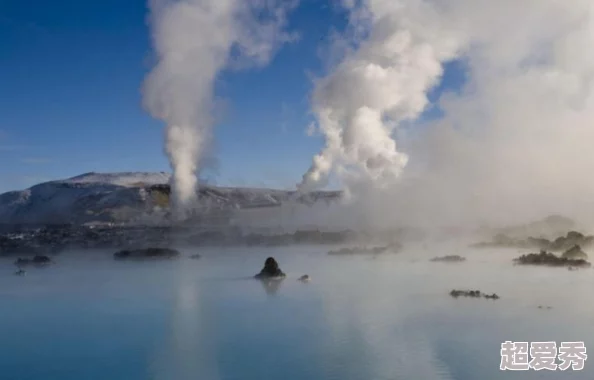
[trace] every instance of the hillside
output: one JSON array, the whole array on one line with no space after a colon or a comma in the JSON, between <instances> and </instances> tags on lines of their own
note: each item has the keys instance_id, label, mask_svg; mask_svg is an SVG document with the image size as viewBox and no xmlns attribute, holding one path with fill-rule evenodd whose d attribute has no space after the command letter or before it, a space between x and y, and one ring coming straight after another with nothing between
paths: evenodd
<instances>
[{"instance_id":1,"label":"hillside","mask_svg":"<svg viewBox=\"0 0 594 380\"><path fill-rule=\"evenodd\" d=\"M170 205L170 175L166 173L135 173L89 173L67 179L42 183L25 190L8 192L0 195L0 224L81 224L97 222L128 223L166 220ZM279 206L295 197L295 192L274 189L221 187L204 185L199 188L200 205L204 213L216 213L220 211ZM340 197L340 192L315 192L297 198L297 202L310 204L333 201Z\"/></svg>"}]
</instances>

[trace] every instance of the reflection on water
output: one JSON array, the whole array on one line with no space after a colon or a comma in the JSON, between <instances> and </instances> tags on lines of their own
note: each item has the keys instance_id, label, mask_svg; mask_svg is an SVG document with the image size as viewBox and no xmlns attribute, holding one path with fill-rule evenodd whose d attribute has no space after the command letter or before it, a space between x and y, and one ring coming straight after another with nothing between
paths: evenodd
<instances>
[{"instance_id":1,"label":"reflection on water","mask_svg":"<svg viewBox=\"0 0 594 380\"><path fill-rule=\"evenodd\" d=\"M259 282L260 282L262 286L266 293L270 296L272 296L276 295L282 284L284 280L282 279L271 279L273 280L265 279L259 279L261 280L255 280Z\"/></svg>"},{"instance_id":2,"label":"reflection on water","mask_svg":"<svg viewBox=\"0 0 594 380\"><path fill-rule=\"evenodd\" d=\"M195 274L190 266L181 266L173 279L174 285L172 290L173 296L171 308L171 322L169 327L170 335L163 346L157 350L156 364L154 368L154 380L176 379L183 380L195 379L199 373L202 378L219 379L213 342L209 337L208 330L214 328L216 322L208 313L202 300L202 290L195 280Z\"/></svg>"},{"instance_id":3,"label":"reflection on water","mask_svg":"<svg viewBox=\"0 0 594 380\"><path fill-rule=\"evenodd\" d=\"M582 373L537 372L507 373L499 372L499 348L502 341L583 341L594 348L593 304L588 301L594 285L593 270L571 272L556 268L525 268L512 266L510 260L517 252L476 251L468 252L441 244L439 250L423 249L379 257L328 257L323 248L202 252L204 259L141 263L114 263L106 256L63 255L55 267L32 271L24 278L13 276L10 262L0 262L0 304L11 305L0 312L0 366L3 379L63 380L144 379L197 379L218 380L276 378L291 379L452 379L461 380L514 378L557 379L571 375L572 379L592 379L593 372L588 361ZM284 281L259 281L251 278L267 256L275 256L289 276ZM452 288L474 288L501 295L501 300L453 299L447 295ZM459 264L428 263L429 257L463 253L469 260ZM307 284L296 280L304 272L315 280ZM539 309L538 305L548 305L552 309Z\"/></svg>"}]
</instances>

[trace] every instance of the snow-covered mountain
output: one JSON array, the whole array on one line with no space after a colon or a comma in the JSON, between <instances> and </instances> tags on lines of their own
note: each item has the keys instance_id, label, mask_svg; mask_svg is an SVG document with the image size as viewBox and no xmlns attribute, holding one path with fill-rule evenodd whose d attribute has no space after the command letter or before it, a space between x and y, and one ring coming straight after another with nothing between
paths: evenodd
<instances>
[{"instance_id":1,"label":"snow-covered mountain","mask_svg":"<svg viewBox=\"0 0 594 380\"><path fill-rule=\"evenodd\" d=\"M130 173L89 173L67 179L42 183L25 190L5 193L0 195L0 223L11 224L62 224L66 223L79 224L94 222L130 222L165 218L168 212L170 199L169 173L150 173L132 172ZM293 198L296 193L288 191L268 189L219 187L206 185L199 188L200 205L206 210L233 210L250 208L279 206ZM298 202L311 204L321 201L329 202L340 198L340 192L314 192L298 198Z\"/></svg>"},{"instance_id":2,"label":"snow-covered mountain","mask_svg":"<svg viewBox=\"0 0 594 380\"><path fill-rule=\"evenodd\" d=\"M162 172L134 172L112 173L99 173L91 172L74 177L66 180L56 181L61 183L108 184L126 187L137 187L141 186L165 184L169 183L171 177L170 173Z\"/></svg>"}]
</instances>

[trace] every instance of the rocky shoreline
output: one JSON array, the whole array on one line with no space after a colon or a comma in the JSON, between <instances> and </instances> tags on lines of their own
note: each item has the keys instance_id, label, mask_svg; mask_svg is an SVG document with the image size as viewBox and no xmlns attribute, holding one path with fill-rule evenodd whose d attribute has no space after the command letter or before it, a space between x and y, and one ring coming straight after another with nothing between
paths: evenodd
<instances>
[{"instance_id":1,"label":"rocky shoreline","mask_svg":"<svg viewBox=\"0 0 594 380\"><path fill-rule=\"evenodd\" d=\"M397 232L374 235L347 230L343 231L300 230L289 233L266 233L244 232L235 228L204 230L196 230L188 227L172 226L147 226L113 225L87 226L57 225L31 228L16 225L8 232L0 233L0 256L15 255L53 255L69 249L112 249L116 250L133 249L158 246L210 246L214 247L225 246L256 246L267 247L297 245L329 245L352 244L356 242L388 241L391 246L397 247L396 243L390 243L400 238Z\"/></svg>"},{"instance_id":2,"label":"rocky shoreline","mask_svg":"<svg viewBox=\"0 0 594 380\"><path fill-rule=\"evenodd\" d=\"M178 257L182 254L180 252L174 249L164 248L148 248L144 249L124 250L119 251L114 254L114 259L119 260L131 260L154 259L169 259Z\"/></svg>"},{"instance_id":3,"label":"rocky shoreline","mask_svg":"<svg viewBox=\"0 0 594 380\"><path fill-rule=\"evenodd\" d=\"M508 248L531 249L536 249L555 252L565 251L577 245L584 247L590 247L594 245L594 236L585 235L577 231L569 231L566 235L560 236L553 240L542 237L536 237L516 238L503 234L498 234L491 240L493 241L477 243L470 246L474 248Z\"/></svg>"},{"instance_id":4,"label":"rocky shoreline","mask_svg":"<svg viewBox=\"0 0 594 380\"><path fill-rule=\"evenodd\" d=\"M535 265L557 267L582 268L587 268L591 266L591 263L586 260L581 254L576 254L576 250L582 253L578 245L566 252L560 257L552 253L543 250L539 253L532 253L520 256L513 261L518 265Z\"/></svg>"},{"instance_id":5,"label":"rocky shoreline","mask_svg":"<svg viewBox=\"0 0 594 380\"><path fill-rule=\"evenodd\" d=\"M466 260L466 258L458 255L446 255L448 256L436 257L431 259L430 261L433 262L455 263L467 261Z\"/></svg>"},{"instance_id":6,"label":"rocky shoreline","mask_svg":"<svg viewBox=\"0 0 594 380\"><path fill-rule=\"evenodd\" d=\"M329 251L328 254L336 256L353 255L377 255L385 253L399 253L402 249L402 244L394 243L386 246L362 247L358 246L352 247L345 247L338 249Z\"/></svg>"}]
</instances>

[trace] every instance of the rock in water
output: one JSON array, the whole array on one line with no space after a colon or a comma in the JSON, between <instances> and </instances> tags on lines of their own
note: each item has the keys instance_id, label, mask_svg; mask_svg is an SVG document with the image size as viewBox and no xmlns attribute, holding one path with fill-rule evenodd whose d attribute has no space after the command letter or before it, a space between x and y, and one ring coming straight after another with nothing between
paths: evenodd
<instances>
[{"instance_id":1,"label":"rock in water","mask_svg":"<svg viewBox=\"0 0 594 380\"><path fill-rule=\"evenodd\" d=\"M576 245L580 245L582 247L591 247L594 243L594 236L588 236L576 231L569 231L565 236L561 236L552 241L545 238L539 237L516 238L501 234L496 235L493 240L490 242L474 244L473 247L502 247L511 248L532 249L530 248L556 252L568 250Z\"/></svg>"},{"instance_id":2,"label":"rock in water","mask_svg":"<svg viewBox=\"0 0 594 380\"><path fill-rule=\"evenodd\" d=\"M449 293L452 297L457 298L461 296L466 297L478 298L481 297L481 292L478 290L453 290Z\"/></svg>"},{"instance_id":3,"label":"rock in water","mask_svg":"<svg viewBox=\"0 0 594 380\"><path fill-rule=\"evenodd\" d=\"M14 273L16 274L14 275L20 276L24 276L26 273L26 271L22 269L20 269Z\"/></svg>"},{"instance_id":4,"label":"rock in water","mask_svg":"<svg viewBox=\"0 0 594 380\"><path fill-rule=\"evenodd\" d=\"M20 267L30 265L42 266L51 264L52 262L51 258L47 256L42 255L38 255L33 257L33 259L22 258L18 258L14 263L17 267Z\"/></svg>"},{"instance_id":5,"label":"rock in water","mask_svg":"<svg viewBox=\"0 0 594 380\"><path fill-rule=\"evenodd\" d=\"M190 259L192 259L196 260L201 258L201 255L199 254L194 254L190 256Z\"/></svg>"},{"instance_id":6,"label":"rock in water","mask_svg":"<svg viewBox=\"0 0 594 380\"><path fill-rule=\"evenodd\" d=\"M262 279L279 278L283 278L287 275L280 269L278 264L273 257L266 258L266 260L263 268L260 273L255 276L255 278Z\"/></svg>"},{"instance_id":7,"label":"rock in water","mask_svg":"<svg viewBox=\"0 0 594 380\"><path fill-rule=\"evenodd\" d=\"M458 255L447 255L449 256L437 257L436 257L430 260L430 261L435 262L462 262L466 260L465 258Z\"/></svg>"},{"instance_id":8,"label":"rock in water","mask_svg":"<svg viewBox=\"0 0 594 380\"><path fill-rule=\"evenodd\" d=\"M575 245L569 249L562 254L562 258L572 259L574 260L581 259L586 260L588 259L588 255L584 252L582 250L580 246L581 245Z\"/></svg>"},{"instance_id":9,"label":"rock in water","mask_svg":"<svg viewBox=\"0 0 594 380\"><path fill-rule=\"evenodd\" d=\"M24 258L18 258L14 263L15 265L19 267L27 265L31 263L31 260Z\"/></svg>"},{"instance_id":10,"label":"rock in water","mask_svg":"<svg viewBox=\"0 0 594 380\"><path fill-rule=\"evenodd\" d=\"M38 265L42 265L49 264L53 261L48 256L38 255L32 259L32 263Z\"/></svg>"},{"instance_id":11,"label":"rock in water","mask_svg":"<svg viewBox=\"0 0 594 380\"><path fill-rule=\"evenodd\" d=\"M569 250L570 249L577 245L588 247L592 245L594 238L593 236L586 236L580 232L574 231L569 231L566 236L562 236L553 241L550 246L550 250L555 251Z\"/></svg>"},{"instance_id":12,"label":"rock in water","mask_svg":"<svg viewBox=\"0 0 594 380\"><path fill-rule=\"evenodd\" d=\"M304 282L309 282L311 280L309 275L304 275L299 278L299 281Z\"/></svg>"},{"instance_id":13,"label":"rock in water","mask_svg":"<svg viewBox=\"0 0 594 380\"><path fill-rule=\"evenodd\" d=\"M497 300L500 298L497 294L493 293L492 295L486 294L478 290L452 290L449 295L453 297L453 298L464 297L477 298L481 298Z\"/></svg>"},{"instance_id":14,"label":"rock in water","mask_svg":"<svg viewBox=\"0 0 594 380\"><path fill-rule=\"evenodd\" d=\"M365 247L346 247L336 250L332 250L327 253L330 255L348 255L365 254L376 255L392 251L396 253L401 249L400 245L396 243L387 246Z\"/></svg>"},{"instance_id":15,"label":"rock in water","mask_svg":"<svg viewBox=\"0 0 594 380\"><path fill-rule=\"evenodd\" d=\"M118 260L129 259L157 259L161 258L168 259L176 257L180 255L179 251L173 249L163 248L145 248L147 249L125 250L119 251L114 254L114 259L120 259Z\"/></svg>"},{"instance_id":16,"label":"rock in water","mask_svg":"<svg viewBox=\"0 0 594 380\"><path fill-rule=\"evenodd\" d=\"M539 254L534 253L523 255L518 258L514 259L514 263L522 265L535 265L550 266L559 267L563 266L570 267L590 267L591 265L589 262L583 259L575 259L564 257L558 257L551 253L547 252L543 250Z\"/></svg>"},{"instance_id":17,"label":"rock in water","mask_svg":"<svg viewBox=\"0 0 594 380\"><path fill-rule=\"evenodd\" d=\"M483 297L487 299L499 300L497 299L501 298L495 293L491 294L493 295L485 294L483 294Z\"/></svg>"}]
</instances>

